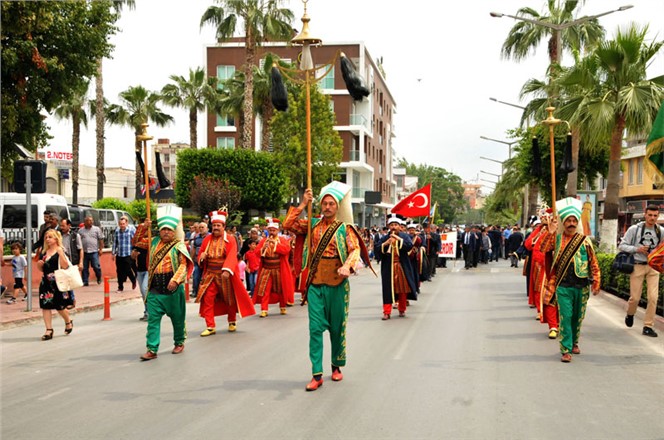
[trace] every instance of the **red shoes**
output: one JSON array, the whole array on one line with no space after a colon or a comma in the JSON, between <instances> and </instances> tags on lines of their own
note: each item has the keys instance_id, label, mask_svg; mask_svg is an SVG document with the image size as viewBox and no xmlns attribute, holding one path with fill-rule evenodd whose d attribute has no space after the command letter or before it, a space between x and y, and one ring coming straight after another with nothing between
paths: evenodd
<instances>
[{"instance_id":1,"label":"red shoes","mask_svg":"<svg viewBox=\"0 0 664 440\"><path fill-rule=\"evenodd\" d=\"M155 359L158 357L157 353L150 351L149 350L139 358L143 361L148 361L154 359Z\"/></svg>"},{"instance_id":2,"label":"red shoes","mask_svg":"<svg viewBox=\"0 0 664 440\"><path fill-rule=\"evenodd\" d=\"M309 384L306 385L306 391L314 391L316 390L323 385L323 379L317 380L313 377Z\"/></svg>"},{"instance_id":3,"label":"red shoes","mask_svg":"<svg viewBox=\"0 0 664 440\"><path fill-rule=\"evenodd\" d=\"M184 344L179 344L181 345L175 345L172 351L172 354L179 354L183 352L184 350Z\"/></svg>"},{"instance_id":4,"label":"red shoes","mask_svg":"<svg viewBox=\"0 0 664 440\"><path fill-rule=\"evenodd\" d=\"M339 381L343 380L343 375L339 368L338 370L334 370L331 377L332 381Z\"/></svg>"},{"instance_id":5,"label":"red shoes","mask_svg":"<svg viewBox=\"0 0 664 440\"><path fill-rule=\"evenodd\" d=\"M580 349L578 345L574 345L572 351L573 354L579 354L581 353Z\"/></svg>"},{"instance_id":6,"label":"red shoes","mask_svg":"<svg viewBox=\"0 0 664 440\"><path fill-rule=\"evenodd\" d=\"M566 363L567 363L571 362L572 358L572 355L569 353L564 353L561 358L561 362Z\"/></svg>"},{"instance_id":7,"label":"red shoes","mask_svg":"<svg viewBox=\"0 0 664 440\"><path fill-rule=\"evenodd\" d=\"M384 313L382 318L380 319L385 320L389 320L390 318L390 314Z\"/></svg>"}]
</instances>

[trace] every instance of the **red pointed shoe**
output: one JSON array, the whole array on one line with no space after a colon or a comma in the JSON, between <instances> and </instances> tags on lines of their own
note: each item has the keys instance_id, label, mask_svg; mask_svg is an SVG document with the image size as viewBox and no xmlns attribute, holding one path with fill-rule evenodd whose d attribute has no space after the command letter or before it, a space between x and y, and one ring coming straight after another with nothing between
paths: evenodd
<instances>
[{"instance_id":1,"label":"red pointed shoe","mask_svg":"<svg viewBox=\"0 0 664 440\"><path fill-rule=\"evenodd\" d=\"M317 380L313 377L309 384L306 385L306 391L314 391L316 390L323 385L323 379Z\"/></svg>"},{"instance_id":2,"label":"red pointed shoe","mask_svg":"<svg viewBox=\"0 0 664 440\"><path fill-rule=\"evenodd\" d=\"M331 377L332 381L339 381L343 380L343 375L341 371L339 370L334 370Z\"/></svg>"}]
</instances>

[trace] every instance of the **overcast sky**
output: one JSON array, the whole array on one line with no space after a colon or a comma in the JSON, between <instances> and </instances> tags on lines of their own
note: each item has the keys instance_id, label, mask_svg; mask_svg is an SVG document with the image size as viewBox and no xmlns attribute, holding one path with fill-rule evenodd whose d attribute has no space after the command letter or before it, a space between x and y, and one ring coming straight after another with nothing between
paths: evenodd
<instances>
[{"instance_id":1,"label":"overcast sky","mask_svg":"<svg viewBox=\"0 0 664 440\"><path fill-rule=\"evenodd\" d=\"M433 1L388 2L381 0L309 0L308 7L311 33L327 43L364 41L374 61L383 56L388 86L397 103L397 113L394 118L396 155L415 163L425 163L442 167L457 174L465 181L496 178L479 172L500 173L500 164L479 159L479 155L504 161L508 156L508 145L482 140L480 135L506 141L506 131L518 125L521 110L491 101L489 97L520 105L518 94L524 82L534 77L543 79L548 61L545 43L526 61L519 63L501 59L500 50L509 30L516 22L510 18L491 18L489 12L494 11L514 15L520 7L527 6L543 12L546 2L542 0L476 0L445 2ZM215 42L212 28L199 29L200 17L213 0L138 0L135 11L125 10L118 24L122 30L111 39L116 46L112 59L104 60L104 85L106 98L113 103L119 103L118 94L131 86L141 85L153 91L160 90L173 74L187 76L189 69L205 65L204 47ZM631 0L634 8L599 18L609 37L613 36L617 27L633 22L650 25L650 38L664 39L664 0ZM106 167L134 168L133 154L134 134L130 128L106 127ZM168 128L150 127L148 132L156 138L167 138L174 142L189 142L187 112L164 107L176 120ZM71 150L71 124L50 119L53 148ZM81 163L95 166L94 119L87 130L83 129L81 144ZM594 15L629 4L630 0L587 0L580 15ZM303 6L302 1L285 2L297 18L294 27L300 29ZM660 54L649 70L650 76L664 74L664 54ZM198 130L199 145L206 143L205 116L200 114ZM569 64L572 56L564 53L563 64Z\"/></svg>"}]
</instances>

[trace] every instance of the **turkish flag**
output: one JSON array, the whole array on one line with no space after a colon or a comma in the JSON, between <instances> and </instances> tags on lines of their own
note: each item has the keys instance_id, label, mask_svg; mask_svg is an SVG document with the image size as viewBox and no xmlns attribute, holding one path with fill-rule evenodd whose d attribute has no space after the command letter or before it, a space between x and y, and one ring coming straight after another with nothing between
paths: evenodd
<instances>
[{"instance_id":1,"label":"turkish flag","mask_svg":"<svg viewBox=\"0 0 664 440\"><path fill-rule=\"evenodd\" d=\"M413 217L430 216L431 183L412 193L397 203L391 210L391 212L407 217Z\"/></svg>"}]
</instances>

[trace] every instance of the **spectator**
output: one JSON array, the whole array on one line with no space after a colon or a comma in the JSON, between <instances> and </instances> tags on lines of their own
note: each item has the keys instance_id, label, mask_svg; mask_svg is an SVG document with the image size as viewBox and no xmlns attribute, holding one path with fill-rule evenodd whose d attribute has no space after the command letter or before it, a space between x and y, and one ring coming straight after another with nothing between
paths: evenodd
<instances>
[{"instance_id":1,"label":"spectator","mask_svg":"<svg viewBox=\"0 0 664 440\"><path fill-rule=\"evenodd\" d=\"M21 255L22 250L22 246L19 242L11 244L11 250L13 255L12 260L12 271L14 279L13 293L10 299L7 300L7 304L12 304L16 302L18 291L22 291L24 295L23 300L27 299L27 291L24 285L25 269L27 266L27 262L25 257Z\"/></svg>"},{"instance_id":2,"label":"spectator","mask_svg":"<svg viewBox=\"0 0 664 440\"><path fill-rule=\"evenodd\" d=\"M139 320L144 321L148 321L148 315L146 299L148 287L148 272L147 261L148 249L150 245L149 238L149 233L152 222L143 215L142 222L137 228L132 241L132 251L131 255L136 265L136 279L143 299L144 311L143 316Z\"/></svg>"},{"instance_id":3,"label":"spectator","mask_svg":"<svg viewBox=\"0 0 664 440\"><path fill-rule=\"evenodd\" d=\"M93 224L93 219L91 215L84 218L84 227L79 229L78 233L81 237L84 255L83 260L82 280L84 286L88 286L89 276L89 267L92 266L96 276L97 284L102 283L102 273L100 263L100 257L103 251L104 243L104 238L102 230Z\"/></svg>"},{"instance_id":4,"label":"spectator","mask_svg":"<svg viewBox=\"0 0 664 440\"><path fill-rule=\"evenodd\" d=\"M198 225L198 233L191 243L191 255L194 261L194 268L192 276L192 291L190 295L191 298L196 298L198 293L202 271L199 265L197 256L200 250L203 241L209 234L207 222L200 222Z\"/></svg>"},{"instance_id":5,"label":"spectator","mask_svg":"<svg viewBox=\"0 0 664 440\"><path fill-rule=\"evenodd\" d=\"M511 232L508 239L506 244L507 252L510 258L511 263L511 267L518 267L519 257L518 251L524 240L524 236L516 225Z\"/></svg>"},{"instance_id":6,"label":"spectator","mask_svg":"<svg viewBox=\"0 0 664 440\"><path fill-rule=\"evenodd\" d=\"M60 225L60 230L62 237L62 244L66 254L72 264L78 267L80 271L82 268L83 255L82 242L78 233L71 229L71 220L66 218L61 220ZM76 303L74 291L68 291L72 299L72 304L69 308L74 308Z\"/></svg>"},{"instance_id":7,"label":"spectator","mask_svg":"<svg viewBox=\"0 0 664 440\"><path fill-rule=\"evenodd\" d=\"M124 283L128 277L132 284L132 290L136 289L136 269L131 258L132 240L136 231L133 225L128 225L128 219L125 215L119 218L118 227L114 232L114 238L112 248L112 258L115 262L117 275L118 288L118 292L124 291Z\"/></svg>"},{"instance_id":8,"label":"spectator","mask_svg":"<svg viewBox=\"0 0 664 440\"><path fill-rule=\"evenodd\" d=\"M644 221L630 227L627 231L619 246L620 250L634 255L635 266L633 271L630 275L630 297L628 301L625 323L627 327L632 327L635 313L639 304L645 279L647 287L647 304L644 319L643 335L654 337L658 336L654 329L654 320L659 292L659 272L648 265L648 254L654 250L662 240L664 229L657 224L659 213L659 207L653 204L646 207Z\"/></svg>"},{"instance_id":9,"label":"spectator","mask_svg":"<svg viewBox=\"0 0 664 440\"><path fill-rule=\"evenodd\" d=\"M260 256L254 252L256 248L258 243L258 239L248 239L248 250L244 255L247 265L247 269L248 275L246 279L248 292L253 298L253 294L257 277L257 273L260 265Z\"/></svg>"}]
</instances>

